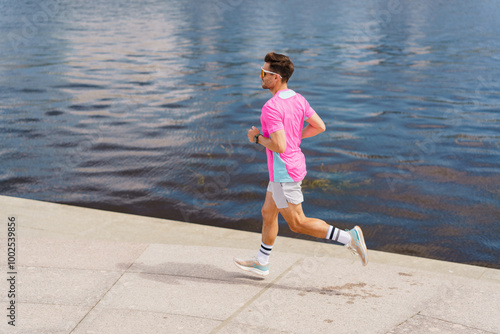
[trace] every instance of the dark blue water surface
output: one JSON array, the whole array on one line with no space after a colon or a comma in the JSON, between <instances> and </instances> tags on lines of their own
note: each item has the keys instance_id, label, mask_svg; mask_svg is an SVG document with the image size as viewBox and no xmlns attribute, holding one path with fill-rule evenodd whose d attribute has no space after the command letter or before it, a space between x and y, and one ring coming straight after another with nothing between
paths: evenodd
<instances>
[{"instance_id":1,"label":"dark blue water surface","mask_svg":"<svg viewBox=\"0 0 500 334\"><path fill-rule=\"evenodd\" d=\"M255 231L260 231L260 209L264 199L268 177L264 150L248 142L246 131L253 125L260 127L260 108L272 96L261 88L259 72L264 56L269 50L288 54L297 68L288 86L305 96L327 125L325 134L302 141L309 172L304 184L306 214L347 229L358 223L363 227L369 248L500 268L500 37L500 5L498 1L380 0L343 1L339 0L277 1L212 0L204 1L114 0L0 0L0 194ZM279 233L294 236L283 221Z\"/></svg>"}]
</instances>

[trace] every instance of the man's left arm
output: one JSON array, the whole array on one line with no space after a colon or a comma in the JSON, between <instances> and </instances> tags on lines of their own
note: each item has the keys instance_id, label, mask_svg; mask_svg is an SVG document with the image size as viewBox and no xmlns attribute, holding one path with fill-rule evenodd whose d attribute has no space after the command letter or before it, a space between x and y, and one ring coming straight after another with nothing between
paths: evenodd
<instances>
[{"instance_id":1,"label":"man's left arm","mask_svg":"<svg viewBox=\"0 0 500 334\"><path fill-rule=\"evenodd\" d=\"M312 137L317 135L325 131L326 127L323 121L316 112L311 117L306 120L308 124L307 126L303 128L301 137L302 139Z\"/></svg>"}]
</instances>

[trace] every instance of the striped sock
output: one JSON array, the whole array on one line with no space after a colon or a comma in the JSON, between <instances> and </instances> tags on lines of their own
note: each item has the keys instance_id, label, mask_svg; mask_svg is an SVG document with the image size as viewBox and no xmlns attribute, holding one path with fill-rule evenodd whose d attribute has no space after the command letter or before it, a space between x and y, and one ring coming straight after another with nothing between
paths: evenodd
<instances>
[{"instance_id":1,"label":"striped sock","mask_svg":"<svg viewBox=\"0 0 500 334\"><path fill-rule=\"evenodd\" d=\"M263 265L267 265L269 261L269 259L273 246L268 245L264 244L261 240L261 246L259 251L257 255L257 258L260 264Z\"/></svg>"},{"instance_id":2,"label":"striped sock","mask_svg":"<svg viewBox=\"0 0 500 334\"><path fill-rule=\"evenodd\" d=\"M348 232L344 231L341 230L332 226L329 226L329 229L326 236L326 239L331 240L344 244L350 243L352 239L350 234Z\"/></svg>"}]
</instances>

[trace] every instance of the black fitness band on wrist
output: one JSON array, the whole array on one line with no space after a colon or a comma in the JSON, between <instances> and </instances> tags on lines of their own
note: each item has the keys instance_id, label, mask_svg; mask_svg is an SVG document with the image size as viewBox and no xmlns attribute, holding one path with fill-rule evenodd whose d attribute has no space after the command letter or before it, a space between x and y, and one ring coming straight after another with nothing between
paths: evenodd
<instances>
[{"instance_id":1,"label":"black fitness band on wrist","mask_svg":"<svg viewBox=\"0 0 500 334\"><path fill-rule=\"evenodd\" d=\"M262 136L262 134L258 133L260 134L255 135L254 137L254 141L257 145L258 144L258 140L259 136Z\"/></svg>"}]
</instances>

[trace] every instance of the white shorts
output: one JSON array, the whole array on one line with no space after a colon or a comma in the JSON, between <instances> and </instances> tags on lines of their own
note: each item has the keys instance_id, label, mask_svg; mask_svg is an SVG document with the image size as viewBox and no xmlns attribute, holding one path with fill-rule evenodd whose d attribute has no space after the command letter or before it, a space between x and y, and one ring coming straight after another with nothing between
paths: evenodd
<instances>
[{"instance_id":1,"label":"white shorts","mask_svg":"<svg viewBox=\"0 0 500 334\"><path fill-rule=\"evenodd\" d=\"M301 189L301 182L269 182L268 186L267 191L272 193L272 196L278 209L288 208L288 202L294 204L301 204L304 200L303 195Z\"/></svg>"}]
</instances>

